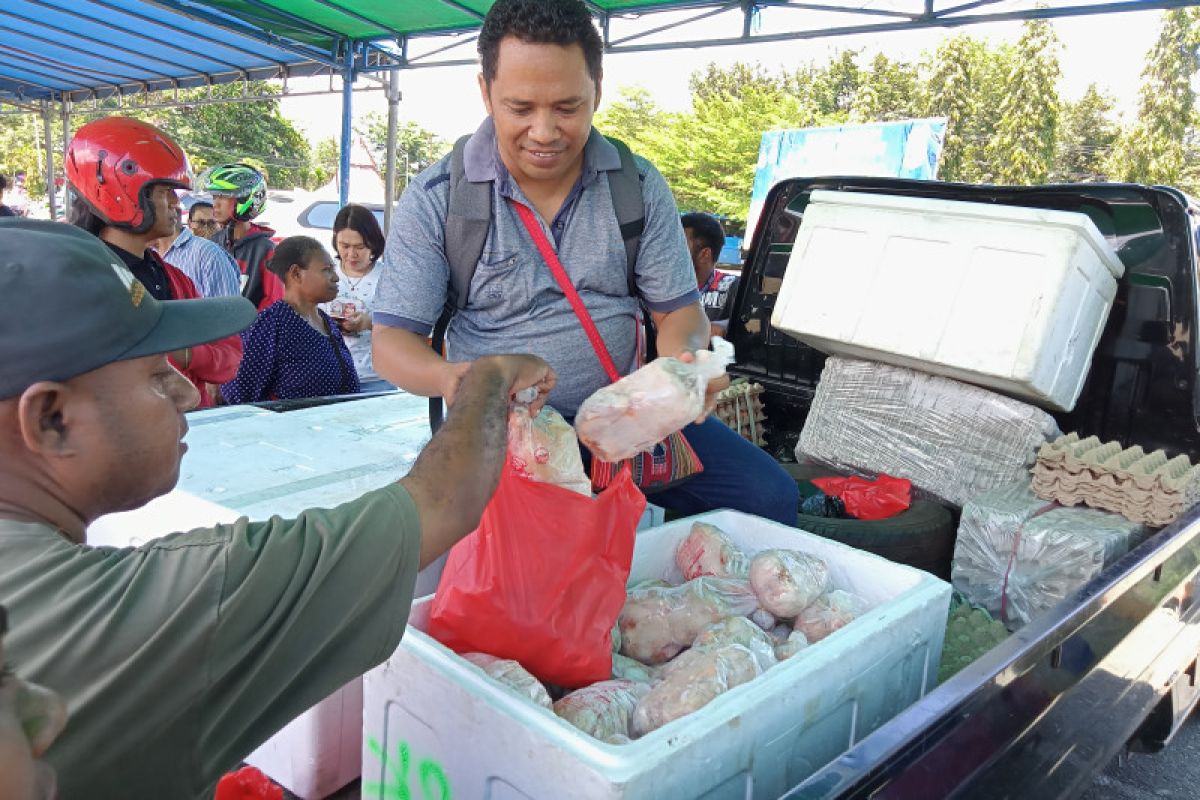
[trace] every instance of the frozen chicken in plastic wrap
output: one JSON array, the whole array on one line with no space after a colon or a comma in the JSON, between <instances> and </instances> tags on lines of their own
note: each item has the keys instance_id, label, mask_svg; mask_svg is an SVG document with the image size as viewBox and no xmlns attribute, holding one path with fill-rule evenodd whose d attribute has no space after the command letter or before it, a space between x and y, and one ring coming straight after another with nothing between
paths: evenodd
<instances>
[{"instance_id":1,"label":"frozen chicken in plastic wrap","mask_svg":"<svg viewBox=\"0 0 1200 800\"><path fill-rule=\"evenodd\" d=\"M829 570L827 564L817 557L796 551L780 549L767 549L756 554L750 563L749 576L750 582L763 608L778 618L794 618L829 588Z\"/></svg>"},{"instance_id":2,"label":"frozen chicken in plastic wrap","mask_svg":"<svg viewBox=\"0 0 1200 800\"><path fill-rule=\"evenodd\" d=\"M612 679L617 680L629 680L646 684L655 684L659 679L658 668L647 665L619 653L613 653L613 660Z\"/></svg>"},{"instance_id":3,"label":"frozen chicken in plastic wrap","mask_svg":"<svg viewBox=\"0 0 1200 800\"><path fill-rule=\"evenodd\" d=\"M744 579L748 576L749 559L718 526L695 521L688 535L680 543L676 550L675 561L686 581L703 576L725 577Z\"/></svg>"},{"instance_id":4,"label":"frozen chicken in plastic wrap","mask_svg":"<svg viewBox=\"0 0 1200 800\"><path fill-rule=\"evenodd\" d=\"M785 640L776 645L774 651L776 659L781 662L788 659L809 646L809 642L805 635L799 631L788 629L790 631Z\"/></svg>"},{"instance_id":5,"label":"frozen chicken in plastic wrap","mask_svg":"<svg viewBox=\"0 0 1200 800\"><path fill-rule=\"evenodd\" d=\"M863 614L870 608L870 604L860 596L841 589L831 591L819 597L796 617L794 624L794 630L803 633L808 643L818 642Z\"/></svg>"},{"instance_id":6,"label":"frozen chicken in plastic wrap","mask_svg":"<svg viewBox=\"0 0 1200 800\"><path fill-rule=\"evenodd\" d=\"M729 644L711 648L695 648L682 654L662 670L663 680L640 701L633 715L632 728L635 735L642 736L670 722L700 709L720 695L757 677L761 672L757 659L746 647L736 644Z\"/></svg>"},{"instance_id":7,"label":"frozen chicken in plastic wrap","mask_svg":"<svg viewBox=\"0 0 1200 800\"><path fill-rule=\"evenodd\" d=\"M498 658L484 653L464 653L461 657L481 669L491 678L507 686L535 703L551 710L553 705L547 690L541 682L526 670L515 660Z\"/></svg>"},{"instance_id":8,"label":"frozen chicken in plastic wrap","mask_svg":"<svg viewBox=\"0 0 1200 800\"><path fill-rule=\"evenodd\" d=\"M589 735L608 743L621 744L629 742L630 720L640 700L650 692L648 684L626 680L610 680L596 683L573 691L554 703L553 709L557 715Z\"/></svg>"},{"instance_id":9,"label":"frozen chicken in plastic wrap","mask_svg":"<svg viewBox=\"0 0 1200 800\"><path fill-rule=\"evenodd\" d=\"M555 484L585 495L591 495L591 483L584 469L575 431L558 412L546 405L532 418L528 406L517 404L510 410L508 426L508 453L510 461L517 472L538 482Z\"/></svg>"},{"instance_id":10,"label":"frozen chicken in plastic wrap","mask_svg":"<svg viewBox=\"0 0 1200 800\"><path fill-rule=\"evenodd\" d=\"M584 400L577 412L575 426L579 439L596 457L609 462L619 461L651 449L669 435L680 430L698 418L703 410L708 382L724 374L726 365L733 360L733 346L719 337L713 337L713 351L698 351L692 364L669 357L658 358L616 382L600 389Z\"/></svg>"},{"instance_id":11,"label":"frozen chicken in plastic wrap","mask_svg":"<svg viewBox=\"0 0 1200 800\"><path fill-rule=\"evenodd\" d=\"M755 657L761 670L765 671L776 663L775 644L770 634L760 628L744 617L729 617L705 628L693 642L693 649L707 649L726 644L738 644L747 648Z\"/></svg>"},{"instance_id":12,"label":"frozen chicken in plastic wrap","mask_svg":"<svg viewBox=\"0 0 1200 800\"><path fill-rule=\"evenodd\" d=\"M667 661L692 644L697 636L709 625L731 616L746 616L757 609L759 602L747 581L701 577L677 587L636 589L630 591L618 620L621 629L622 653L646 664L656 665Z\"/></svg>"}]
</instances>

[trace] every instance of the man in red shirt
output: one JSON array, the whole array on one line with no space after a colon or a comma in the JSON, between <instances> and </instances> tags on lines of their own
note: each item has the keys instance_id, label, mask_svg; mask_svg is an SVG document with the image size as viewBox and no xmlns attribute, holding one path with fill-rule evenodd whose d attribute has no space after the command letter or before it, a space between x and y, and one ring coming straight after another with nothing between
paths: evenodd
<instances>
[{"instance_id":1,"label":"man in red shirt","mask_svg":"<svg viewBox=\"0 0 1200 800\"><path fill-rule=\"evenodd\" d=\"M151 241L174 233L180 218L176 189L191 189L187 158L179 146L162 131L139 120L114 116L96 120L79 128L71 142L66 155L66 175L77 197L71 211L71 223L102 239L152 296L159 300L190 299L201 297L193 282L184 273L164 261L148 246ZM200 391L202 407L213 404L213 396L205 385L226 383L236 375L242 356L241 338L236 335L207 344L183 348L170 354L171 361Z\"/></svg>"},{"instance_id":2,"label":"man in red shirt","mask_svg":"<svg viewBox=\"0 0 1200 800\"><path fill-rule=\"evenodd\" d=\"M261 310L283 298L284 285L266 266L274 253L274 230L251 222L266 208L267 183L263 175L255 168L241 162L214 167L208 172L204 190L212 195L214 217L220 228L210 237L225 249L237 262L242 275L242 294Z\"/></svg>"}]
</instances>

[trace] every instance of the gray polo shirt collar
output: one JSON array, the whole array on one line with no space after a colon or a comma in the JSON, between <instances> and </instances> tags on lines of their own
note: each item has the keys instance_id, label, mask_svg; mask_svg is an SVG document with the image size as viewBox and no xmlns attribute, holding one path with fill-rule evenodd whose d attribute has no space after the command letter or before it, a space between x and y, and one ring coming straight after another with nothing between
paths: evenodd
<instances>
[{"instance_id":1,"label":"gray polo shirt collar","mask_svg":"<svg viewBox=\"0 0 1200 800\"><path fill-rule=\"evenodd\" d=\"M463 157L464 175L471 182L493 181L502 184L506 182L509 174L499 156L493 119L489 114L464 146ZM622 165L617 149L593 127L585 144L582 175L582 186L590 185L601 171L620 170Z\"/></svg>"}]
</instances>

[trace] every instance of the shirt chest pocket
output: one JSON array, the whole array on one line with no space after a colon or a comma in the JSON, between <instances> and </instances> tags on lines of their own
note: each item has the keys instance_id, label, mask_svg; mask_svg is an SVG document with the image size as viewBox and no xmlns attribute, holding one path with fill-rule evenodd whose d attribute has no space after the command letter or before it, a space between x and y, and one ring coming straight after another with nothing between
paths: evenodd
<instances>
[{"instance_id":1,"label":"shirt chest pocket","mask_svg":"<svg viewBox=\"0 0 1200 800\"><path fill-rule=\"evenodd\" d=\"M508 249L485 250L478 261L470 286L467 310L493 321L509 321L526 314L531 306L529 265L517 251Z\"/></svg>"}]
</instances>

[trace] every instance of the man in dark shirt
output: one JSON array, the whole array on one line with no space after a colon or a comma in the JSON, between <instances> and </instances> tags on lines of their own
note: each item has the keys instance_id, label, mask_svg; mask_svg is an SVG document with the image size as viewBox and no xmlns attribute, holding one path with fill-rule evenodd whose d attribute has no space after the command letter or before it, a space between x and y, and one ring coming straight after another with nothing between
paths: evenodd
<instances>
[{"instance_id":1,"label":"man in dark shirt","mask_svg":"<svg viewBox=\"0 0 1200 800\"><path fill-rule=\"evenodd\" d=\"M733 300L735 296L738 276L716 270L715 265L725 241L724 232L718 220L707 214L694 212L683 215L681 219L690 252L705 313L710 321L712 335L724 336L727 330Z\"/></svg>"}]
</instances>

